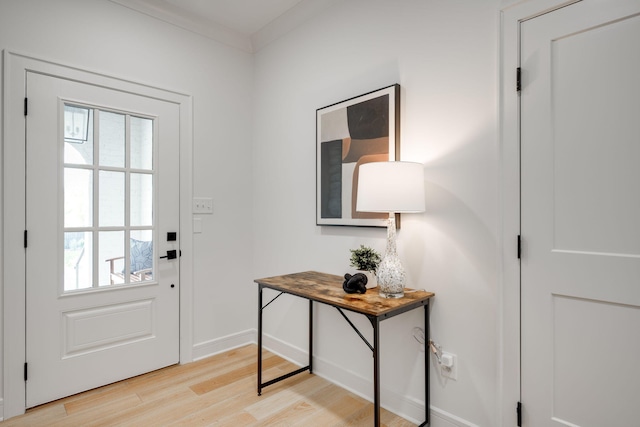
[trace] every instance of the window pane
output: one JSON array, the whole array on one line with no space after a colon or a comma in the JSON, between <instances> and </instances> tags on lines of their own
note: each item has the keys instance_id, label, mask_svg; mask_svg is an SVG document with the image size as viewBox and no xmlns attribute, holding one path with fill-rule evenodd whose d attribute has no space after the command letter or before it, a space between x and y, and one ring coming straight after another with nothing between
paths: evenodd
<instances>
[{"instance_id":1,"label":"window pane","mask_svg":"<svg viewBox=\"0 0 640 427\"><path fill-rule=\"evenodd\" d=\"M99 138L100 161L100 166L125 167L125 116L121 114L100 111L99 120L100 124L99 129L100 140Z\"/></svg>"},{"instance_id":2,"label":"window pane","mask_svg":"<svg viewBox=\"0 0 640 427\"><path fill-rule=\"evenodd\" d=\"M64 203L65 211L64 224L67 229L64 234L64 291L151 281L154 276L154 172L154 120L79 106L65 104L64 117L64 157L66 165L64 172ZM69 228L81 229L83 231L69 231ZM93 128L99 129L94 136Z\"/></svg>"},{"instance_id":3,"label":"window pane","mask_svg":"<svg viewBox=\"0 0 640 427\"><path fill-rule=\"evenodd\" d=\"M149 174L132 173L130 177L130 220L131 226L152 226L153 216L153 176Z\"/></svg>"},{"instance_id":4,"label":"window pane","mask_svg":"<svg viewBox=\"0 0 640 427\"><path fill-rule=\"evenodd\" d=\"M64 227L83 227L92 226L93 220L93 171L73 168L64 168Z\"/></svg>"},{"instance_id":5,"label":"window pane","mask_svg":"<svg viewBox=\"0 0 640 427\"><path fill-rule=\"evenodd\" d=\"M124 263L124 231L99 232L99 286L104 286L124 283L125 266Z\"/></svg>"},{"instance_id":6,"label":"window pane","mask_svg":"<svg viewBox=\"0 0 640 427\"><path fill-rule=\"evenodd\" d=\"M131 129L130 133L131 141L131 162L130 167L134 169L144 169L151 170L153 167L153 122L151 119L147 119L135 117L131 117L130 123Z\"/></svg>"},{"instance_id":7,"label":"window pane","mask_svg":"<svg viewBox=\"0 0 640 427\"><path fill-rule=\"evenodd\" d=\"M125 185L125 176L124 172L99 171L99 224L101 227L110 226L124 226L124 203L125 197L124 193Z\"/></svg>"},{"instance_id":8,"label":"window pane","mask_svg":"<svg viewBox=\"0 0 640 427\"><path fill-rule=\"evenodd\" d=\"M93 241L91 232L66 232L64 235L64 290L66 291L89 288L92 287L93 278L92 274L93 270Z\"/></svg>"},{"instance_id":9,"label":"window pane","mask_svg":"<svg viewBox=\"0 0 640 427\"><path fill-rule=\"evenodd\" d=\"M70 106L65 104L64 111L64 163L73 164L89 165L93 164L93 110L88 108Z\"/></svg>"},{"instance_id":10,"label":"window pane","mask_svg":"<svg viewBox=\"0 0 640 427\"><path fill-rule=\"evenodd\" d=\"M131 282L146 281L153 279L153 243L151 230L131 231L130 248L131 275L130 278Z\"/></svg>"}]
</instances>

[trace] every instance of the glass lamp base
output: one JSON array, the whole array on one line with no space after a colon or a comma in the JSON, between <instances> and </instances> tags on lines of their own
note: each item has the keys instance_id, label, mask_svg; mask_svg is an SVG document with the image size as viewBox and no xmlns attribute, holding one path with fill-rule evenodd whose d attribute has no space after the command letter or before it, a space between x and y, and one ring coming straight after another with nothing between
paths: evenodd
<instances>
[{"instance_id":1,"label":"glass lamp base","mask_svg":"<svg viewBox=\"0 0 640 427\"><path fill-rule=\"evenodd\" d=\"M400 298L404 297L404 293L403 291L397 292L385 292L379 289L379 294L381 297L388 298Z\"/></svg>"},{"instance_id":2,"label":"glass lamp base","mask_svg":"<svg viewBox=\"0 0 640 427\"><path fill-rule=\"evenodd\" d=\"M396 235L395 216L391 213L389 216L387 230L387 246L385 254L378 267L377 273L378 285L378 289L380 296L387 298L402 298L404 295L405 271L397 254L396 247Z\"/></svg>"}]
</instances>

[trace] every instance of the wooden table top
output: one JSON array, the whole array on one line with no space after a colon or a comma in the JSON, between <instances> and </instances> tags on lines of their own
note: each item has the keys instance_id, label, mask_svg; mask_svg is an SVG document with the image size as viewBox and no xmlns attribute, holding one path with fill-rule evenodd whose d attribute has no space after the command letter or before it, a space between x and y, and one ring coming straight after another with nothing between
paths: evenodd
<instances>
[{"instance_id":1,"label":"wooden table top","mask_svg":"<svg viewBox=\"0 0 640 427\"><path fill-rule=\"evenodd\" d=\"M343 290L342 285L344 278L336 275L312 271L303 272L259 279L255 279L255 282L266 287L315 301L335 306L369 316L387 318L413 309L428 304L429 298L433 297L434 293L406 288L403 298L384 298L379 295L377 289L370 289L364 294L348 294Z\"/></svg>"}]
</instances>

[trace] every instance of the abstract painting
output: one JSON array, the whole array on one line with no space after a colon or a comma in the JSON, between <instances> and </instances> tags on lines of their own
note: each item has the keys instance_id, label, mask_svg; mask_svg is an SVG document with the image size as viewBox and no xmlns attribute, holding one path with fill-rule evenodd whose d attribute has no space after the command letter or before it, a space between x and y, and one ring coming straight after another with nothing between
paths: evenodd
<instances>
[{"instance_id":1,"label":"abstract painting","mask_svg":"<svg viewBox=\"0 0 640 427\"><path fill-rule=\"evenodd\" d=\"M385 227L388 214L360 212L356 212L358 173L360 165L370 162L393 161L399 158L400 86L396 84L318 109L316 113L317 151L316 225L378 226Z\"/></svg>"}]
</instances>

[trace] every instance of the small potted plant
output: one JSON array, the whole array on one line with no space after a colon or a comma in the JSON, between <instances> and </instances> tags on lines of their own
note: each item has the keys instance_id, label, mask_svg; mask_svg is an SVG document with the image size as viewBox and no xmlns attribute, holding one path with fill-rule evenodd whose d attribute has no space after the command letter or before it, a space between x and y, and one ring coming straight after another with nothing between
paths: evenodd
<instances>
[{"instance_id":1,"label":"small potted plant","mask_svg":"<svg viewBox=\"0 0 640 427\"><path fill-rule=\"evenodd\" d=\"M350 265L363 272L367 275L368 280L367 284L367 288L371 288L377 286L376 274L378 266L381 260L380 254L373 249L364 245L360 245L360 247L356 249L350 249L351 254Z\"/></svg>"}]
</instances>

